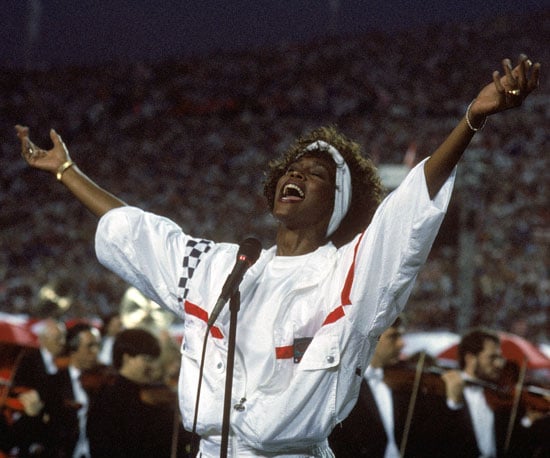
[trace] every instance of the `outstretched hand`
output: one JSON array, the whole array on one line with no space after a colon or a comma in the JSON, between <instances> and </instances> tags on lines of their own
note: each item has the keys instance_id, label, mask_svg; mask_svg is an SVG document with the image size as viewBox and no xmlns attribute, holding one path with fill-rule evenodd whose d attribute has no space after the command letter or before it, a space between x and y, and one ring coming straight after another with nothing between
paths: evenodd
<instances>
[{"instance_id":1,"label":"outstretched hand","mask_svg":"<svg viewBox=\"0 0 550 458\"><path fill-rule=\"evenodd\" d=\"M477 125L482 123L482 119L492 114L497 113L512 108L520 106L527 96L539 86L540 63L533 63L526 55L522 54L519 58L517 66L513 68L510 59L505 59L502 61L504 76L497 71L493 72L493 81L484 87L479 93L471 107L470 114L472 118L476 120Z\"/></svg>"},{"instance_id":2,"label":"outstretched hand","mask_svg":"<svg viewBox=\"0 0 550 458\"><path fill-rule=\"evenodd\" d=\"M53 173L56 173L61 165L70 160L69 152L61 138L52 128L50 131L50 137L53 144L53 148L49 150L44 149L39 147L32 142L29 137L29 128L25 126L17 125L15 127L17 135L21 142L21 154L27 163L33 167Z\"/></svg>"},{"instance_id":3,"label":"outstretched hand","mask_svg":"<svg viewBox=\"0 0 550 458\"><path fill-rule=\"evenodd\" d=\"M30 140L28 127L16 124L15 128L21 143L21 153L26 162L34 168L50 172L68 188L80 202L86 206L94 215L100 217L112 209L126 205L123 201L99 186L78 169L71 159L68 150L60 136L51 128L50 137L53 144L52 148L48 150L39 147Z\"/></svg>"}]
</instances>

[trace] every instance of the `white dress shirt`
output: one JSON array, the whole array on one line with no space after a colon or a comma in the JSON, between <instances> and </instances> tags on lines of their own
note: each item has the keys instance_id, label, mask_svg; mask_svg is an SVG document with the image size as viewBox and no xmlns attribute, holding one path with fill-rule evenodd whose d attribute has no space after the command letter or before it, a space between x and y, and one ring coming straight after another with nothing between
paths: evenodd
<instances>
[{"instance_id":1,"label":"white dress shirt","mask_svg":"<svg viewBox=\"0 0 550 458\"><path fill-rule=\"evenodd\" d=\"M365 378L369 385L378 408L387 437L387 443L384 458L400 458L399 450L395 441L393 410L393 400L391 390L384 381L384 373L382 368L375 368L368 366L365 372Z\"/></svg>"},{"instance_id":2,"label":"white dress shirt","mask_svg":"<svg viewBox=\"0 0 550 458\"><path fill-rule=\"evenodd\" d=\"M45 348L40 348L40 352L46 369L46 372L50 375L56 374L58 369L56 364L55 363L52 353Z\"/></svg>"},{"instance_id":3,"label":"white dress shirt","mask_svg":"<svg viewBox=\"0 0 550 458\"><path fill-rule=\"evenodd\" d=\"M484 393L483 387L467 385L464 389L464 398L470 412L477 443L483 457L496 457L496 444L494 422L494 414L487 402Z\"/></svg>"},{"instance_id":4,"label":"white dress shirt","mask_svg":"<svg viewBox=\"0 0 550 458\"><path fill-rule=\"evenodd\" d=\"M79 432L79 438L74 450L73 458L89 458L90 456L89 444L86 432L86 428L88 405L88 395L81 385L80 380L81 371L73 366L69 366L69 370L75 401L83 406L78 410Z\"/></svg>"},{"instance_id":5,"label":"white dress shirt","mask_svg":"<svg viewBox=\"0 0 550 458\"><path fill-rule=\"evenodd\" d=\"M101 348L98 357L99 362L106 365L112 365L112 351L115 338L114 336L107 336L102 339Z\"/></svg>"}]
</instances>

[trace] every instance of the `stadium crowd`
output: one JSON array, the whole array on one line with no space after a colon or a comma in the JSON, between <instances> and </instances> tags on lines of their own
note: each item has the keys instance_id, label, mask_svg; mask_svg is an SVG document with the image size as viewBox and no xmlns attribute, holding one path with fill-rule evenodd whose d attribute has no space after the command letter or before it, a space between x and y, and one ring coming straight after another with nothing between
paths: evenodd
<instances>
[{"instance_id":1,"label":"stadium crowd","mask_svg":"<svg viewBox=\"0 0 550 458\"><path fill-rule=\"evenodd\" d=\"M113 62L89 66L24 69L0 68L1 153L3 166L0 170L0 303L4 312L40 315L43 299L38 292L47 284L73 299L68 315L101 316L116 308L128 285L99 265L93 252L94 222L61 185L55 190L44 182L53 178L32 172L20 158L13 124L31 125L38 144L48 144L47 128L54 127L71 147L72 158L104 185L127 202L172 218L190 233L205 234L216 240L237 241L250 234L267 241L275 228L257 184L259 171L305 129L333 123L358 142L378 164L401 164L412 159L404 153L416 152L416 162L441 141L485 80L475 80L471 75L486 75L499 68L502 55L514 59L523 51L545 64L550 61L550 17L548 13L535 16L518 16L485 22L428 26L391 35L378 33L277 47L153 62ZM544 83L527 101L525 109L493 118L475 139L459 168L459 178L447 220L408 305L409 329L457 329L466 272L470 272L473 309L468 321L523 334L540 343L550 335L550 275L549 149L550 91Z\"/></svg>"}]
</instances>

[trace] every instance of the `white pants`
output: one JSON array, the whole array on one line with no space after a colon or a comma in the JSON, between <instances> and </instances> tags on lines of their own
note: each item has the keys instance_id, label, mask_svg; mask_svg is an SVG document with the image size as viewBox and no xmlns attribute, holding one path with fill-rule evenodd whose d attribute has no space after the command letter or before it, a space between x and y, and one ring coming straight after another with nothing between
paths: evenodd
<instances>
[{"instance_id":1,"label":"white pants","mask_svg":"<svg viewBox=\"0 0 550 458\"><path fill-rule=\"evenodd\" d=\"M228 440L228 449L227 454L228 458L317 458L335 458L333 453L328 444L327 440L301 450L293 450L287 454L283 451L277 452L268 452L254 449L244 443L234 436L230 436ZM221 436L209 436L205 438L201 438L199 449L198 458L220 458Z\"/></svg>"}]
</instances>

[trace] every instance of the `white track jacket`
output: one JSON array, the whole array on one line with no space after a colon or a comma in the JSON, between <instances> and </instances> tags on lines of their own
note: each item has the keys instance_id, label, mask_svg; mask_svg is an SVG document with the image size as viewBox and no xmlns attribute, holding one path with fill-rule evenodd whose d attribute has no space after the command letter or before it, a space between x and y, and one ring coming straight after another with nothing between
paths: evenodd
<instances>
[{"instance_id":1,"label":"white track jacket","mask_svg":"<svg viewBox=\"0 0 550 458\"><path fill-rule=\"evenodd\" d=\"M287 457L331 456L326 439L335 425L346 417L356 402L362 377L380 335L395 319L405 306L420 268L426 260L447 208L454 181L454 172L433 200L428 197L422 162L412 170L400 186L382 202L368 228L349 243L338 249L330 243L307 255L294 257L276 257L276 247L263 250L258 260L246 273L240 286L240 310L238 315L237 342L233 384L229 456L283 456ZM238 245L215 242L189 236L170 220L129 206L109 211L100 221L96 236L96 250L99 261L150 298L184 320L179 397L184 426L190 431L193 424L200 361L208 317L235 262ZM218 456L222 423L230 312L228 305L220 315L208 338L196 433L201 435L202 457Z\"/></svg>"}]
</instances>

